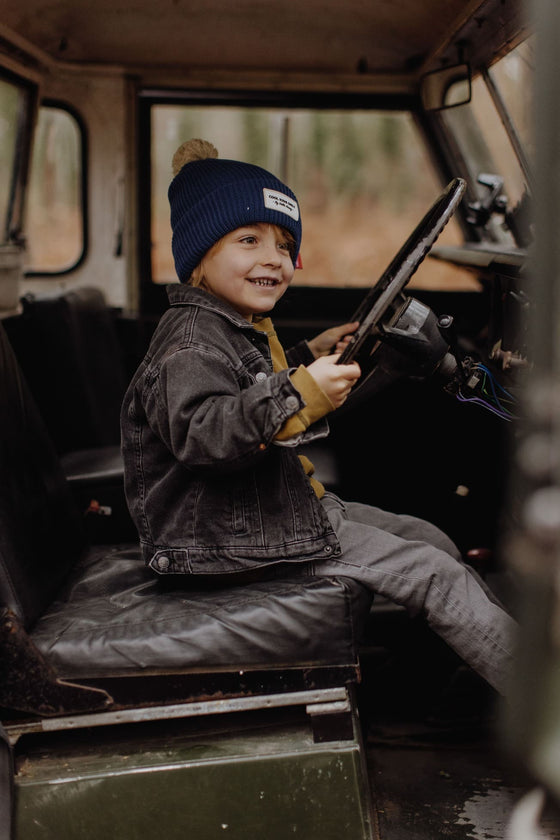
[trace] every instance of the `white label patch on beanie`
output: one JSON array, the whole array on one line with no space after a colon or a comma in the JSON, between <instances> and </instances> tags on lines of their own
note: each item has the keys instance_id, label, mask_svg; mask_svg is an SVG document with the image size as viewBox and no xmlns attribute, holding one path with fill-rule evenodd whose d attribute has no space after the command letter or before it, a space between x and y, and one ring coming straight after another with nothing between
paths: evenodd
<instances>
[{"instance_id":1,"label":"white label patch on beanie","mask_svg":"<svg viewBox=\"0 0 560 840\"><path fill-rule=\"evenodd\" d=\"M265 207L285 213L297 221L299 220L299 207L296 201L289 196L271 189L263 188L264 201Z\"/></svg>"}]
</instances>

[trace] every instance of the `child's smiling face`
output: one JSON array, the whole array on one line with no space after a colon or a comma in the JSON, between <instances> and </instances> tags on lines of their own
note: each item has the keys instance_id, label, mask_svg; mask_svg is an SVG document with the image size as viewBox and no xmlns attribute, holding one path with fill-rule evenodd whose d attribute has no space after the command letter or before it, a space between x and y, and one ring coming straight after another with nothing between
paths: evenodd
<instances>
[{"instance_id":1,"label":"child's smiling face","mask_svg":"<svg viewBox=\"0 0 560 840\"><path fill-rule=\"evenodd\" d=\"M263 314L271 310L286 290L294 274L294 268L290 251L290 244L287 234L280 228L272 224L256 223L235 230L225 235L205 256L200 265L203 287L218 298L228 303L250 322L254 314Z\"/></svg>"}]
</instances>

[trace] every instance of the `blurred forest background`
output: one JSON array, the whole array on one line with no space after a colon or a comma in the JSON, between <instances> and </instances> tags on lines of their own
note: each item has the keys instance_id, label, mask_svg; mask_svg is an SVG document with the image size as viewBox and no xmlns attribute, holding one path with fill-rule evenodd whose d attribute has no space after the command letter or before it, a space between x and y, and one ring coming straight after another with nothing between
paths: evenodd
<instances>
[{"instance_id":1,"label":"blurred forest background","mask_svg":"<svg viewBox=\"0 0 560 840\"><path fill-rule=\"evenodd\" d=\"M259 165L273 172L292 188L298 198L302 215L303 237L301 250L303 270L297 271L293 283L305 285L338 286L369 286L380 275L443 187L437 178L411 115L402 112L282 110L213 107L205 109L162 105L154 108L152 130L153 275L157 282L171 282L176 278L171 255L167 191L171 176L171 160L176 149L186 138L199 137L213 142L222 158L239 159ZM461 236L453 224L445 231L447 241L460 242ZM460 272L454 283L468 287L474 282L466 272ZM442 270L442 266L434 264L429 267L432 275Z\"/></svg>"}]
</instances>

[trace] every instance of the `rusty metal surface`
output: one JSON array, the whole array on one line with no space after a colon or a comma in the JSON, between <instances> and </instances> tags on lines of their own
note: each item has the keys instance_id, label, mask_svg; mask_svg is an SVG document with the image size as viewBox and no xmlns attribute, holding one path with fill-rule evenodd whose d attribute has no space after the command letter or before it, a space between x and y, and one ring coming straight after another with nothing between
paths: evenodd
<instances>
[{"instance_id":1,"label":"rusty metal surface","mask_svg":"<svg viewBox=\"0 0 560 840\"><path fill-rule=\"evenodd\" d=\"M47 732L109 726L115 726L121 724L199 717L221 714L276 709L293 706L309 706L308 714L330 714L341 710L350 711L347 688L341 687L321 690L284 693L262 696L228 698L153 707L143 707L69 716L63 716L45 719L34 722L25 722L8 726L9 733L13 736L42 731Z\"/></svg>"},{"instance_id":2,"label":"rusty metal surface","mask_svg":"<svg viewBox=\"0 0 560 840\"><path fill-rule=\"evenodd\" d=\"M59 679L58 674L32 643L21 623L12 611L5 608L0 611L0 707L27 713L42 715L55 715L64 713L106 708L111 702L111 698L104 690L82 686Z\"/></svg>"}]
</instances>

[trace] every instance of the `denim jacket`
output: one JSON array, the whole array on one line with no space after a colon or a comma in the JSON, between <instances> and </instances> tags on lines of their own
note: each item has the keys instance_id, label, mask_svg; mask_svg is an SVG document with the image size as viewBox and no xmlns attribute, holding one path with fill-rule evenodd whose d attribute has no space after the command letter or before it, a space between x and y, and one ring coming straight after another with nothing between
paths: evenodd
<instances>
[{"instance_id":1,"label":"denim jacket","mask_svg":"<svg viewBox=\"0 0 560 840\"><path fill-rule=\"evenodd\" d=\"M286 420L304 407L303 398L288 376L293 368L273 373L267 337L228 305L201 289L182 284L168 287L170 306L159 323L148 350L125 395L121 417L126 492L129 508L139 533L144 559L159 574L208 574L240 571L273 563L309 561L341 554L339 544L296 454L296 444L328 434L327 420L316 421L303 434L280 445L273 439ZM287 354L289 364L309 363L314 358L304 343Z\"/></svg>"}]
</instances>

